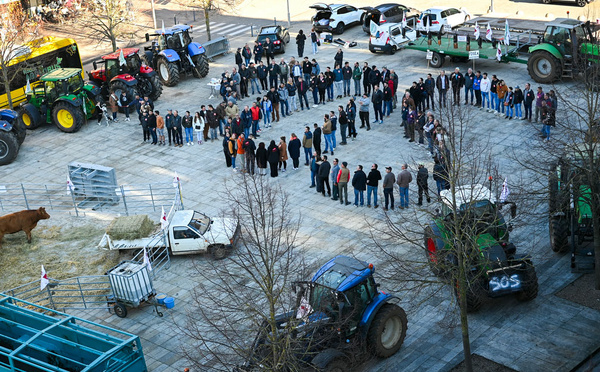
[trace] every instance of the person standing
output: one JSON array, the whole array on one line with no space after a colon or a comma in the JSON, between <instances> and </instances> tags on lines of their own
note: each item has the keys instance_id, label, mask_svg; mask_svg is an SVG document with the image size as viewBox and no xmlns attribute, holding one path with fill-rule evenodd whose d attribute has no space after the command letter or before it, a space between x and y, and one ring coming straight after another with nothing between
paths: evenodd
<instances>
[{"instance_id":1,"label":"person standing","mask_svg":"<svg viewBox=\"0 0 600 372\"><path fill-rule=\"evenodd\" d=\"M288 151L293 162L293 170L297 170L299 166L300 149L302 146L301 142L294 133L291 133L291 138L288 145Z\"/></svg>"},{"instance_id":2,"label":"person standing","mask_svg":"<svg viewBox=\"0 0 600 372\"><path fill-rule=\"evenodd\" d=\"M544 93L541 86L537 88L537 92L535 96L536 103L535 114L535 122L538 123L542 121L542 102L544 99Z\"/></svg>"},{"instance_id":3,"label":"person standing","mask_svg":"<svg viewBox=\"0 0 600 372\"><path fill-rule=\"evenodd\" d=\"M268 90L268 85L267 81L268 75L268 70L267 68L261 60L257 68L256 66L257 76L263 90ZM259 94L261 94L260 92L259 90Z\"/></svg>"},{"instance_id":4,"label":"person standing","mask_svg":"<svg viewBox=\"0 0 600 372\"><path fill-rule=\"evenodd\" d=\"M259 130L259 123L262 113L261 109L257 104L256 102L253 102L253 106L250 110L252 122L251 126L252 128L252 134L255 138Z\"/></svg>"},{"instance_id":5,"label":"person standing","mask_svg":"<svg viewBox=\"0 0 600 372\"><path fill-rule=\"evenodd\" d=\"M327 99L328 103L329 102L333 101L334 93L334 73L332 72L330 67L328 66L324 74L326 83Z\"/></svg>"},{"instance_id":6,"label":"person standing","mask_svg":"<svg viewBox=\"0 0 600 372\"><path fill-rule=\"evenodd\" d=\"M280 77L279 75L279 80L281 84L285 84L290 76L290 69L288 65L285 61L284 58L281 58L279 66L279 71Z\"/></svg>"},{"instance_id":7,"label":"person standing","mask_svg":"<svg viewBox=\"0 0 600 372\"><path fill-rule=\"evenodd\" d=\"M300 29L296 38L297 49L298 53L298 57L302 57L304 53L305 44L306 40L306 36L303 31L304 30Z\"/></svg>"},{"instance_id":8,"label":"person standing","mask_svg":"<svg viewBox=\"0 0 600 372\"><path fill-rule=\"evenodd\" d=\"M236 164L237 152L237 136L234 132L229 139L228 148L229 154L231 159L233 171L237 172Z\"/></svg>"},{"instance_id":9,"label":"person standing","mask_svg":"<svg viewBox=\"0 0 600 372\"><path fill-rule=\"evenodd\" d=\"M515 118L519 120L523 120L522 109L522 103L524 99L524 96L522 91L518 85L517 85L513 93L513 102L515 114Z\"/></svg>"},{"instance_id":10,"label":"person standing","mask_svg":"<svg viewBox=\"0 0 600 372\"><path fill-rule=\"evenodd\" d=\"M531 123L532 117L532 105L535 98L535 94L531 88L530 84L526 82L525 86L525 90L523 91L524 101L524 115L522 119L523 120L527 120Z\"/></svg>"},{"instance_id":11,"label":"person standing","mask_svg":"<svg viewBox=\"0 0 600 372\"><path fill-rule=\"evenodd\" d=\"M231 136L228 132L223 139L222 143L223 151L225 157L226 163L226 165L228 168L232 166L232 159L231 154L229 150L229 145Z\"/></svg>"},{"instance_id":12,"label":"person standing","mask_svg":"<svg viewBox=\"0 0 600 372\"><path fill-rule=\"evenodd\" d=\"M424 83L424 87L427 94L425 100L425 106L426 106L425 110L429 110L430 108L435 111L434 96L434 95L436 84L435 80L433 78L431 73L427 74L427 78Z\"/></svg>"},{"instance_id":13,"label":"person standing","mask_svg":"<svg viewBox=\"0 0 600 372\"><path fill-rule=\"evenodd\" d=\"M313 137L312 142L313 146L318 157L320 157L321 153L321 135L322 131L318 124L314 123Z\"/></svg>"},{"instance_id":14,"label":"person standing","mask_svg":"<svg viewBox=\"0 0 600 372\"><path fill-rule=\"evenodd\" d=\"M311 180L311 184L310 188L314 188L318 185L316 183L319 166L318 159L319 159L316 152L313 152L310 162ZM319 189L316 190L319 191Z\"/></svg>"},{"instance_id":15,"label":"person standing","mask_svg":"<svg viewBox=\"0 0 600 372\"><path fill-rule=\"evenodd\" d=\"M339 172L340 168L338 164L339 160L335 157L333 160L333 167L331 168L329 176L331 180L332 190L333 195L332 195L331 199L335 201L337 201L338 200L339 192L337 181L337 176Z\"/></svg>"},{"instance_id":16,"label":"person standing","mask_svg":"<svg viewBox=\"0 0 600 372\"><path fill-rule=\"evenodd\" d=\"M331 192L331 188L329 180L330 173L331 169L331 165L328 161L327 155L323 155L323 160L319 167L317 175L317 181L319 185L319 189L323 196L326 197L325 190L325 186L327 190L327 196L331 197L332 196Z\"/></svg>"},{"instance_id":17,"label":"person standing","mask_svg":"<svg viewBox=\"0 0 600 372\"><path fill-rule=\"evenodd\" d=\"M125 121L130 121L130 103L129 99L125 90L123 90L121 95L119 98L119 106L122 108L125 115L126 116Z\"/></svg>"},{"instance_id":18,"label":"person standing","mask_svg":"<svg viewBox=\"0 0 600 372\"><path fill-rule=\"evenodd\" d=\"M473 88L475 95L475 103L472 104L475 106L481 108L482 106L481 84L482 77L480 71L477 71L474 78L473 83Z\"/></svg>"},{"instance_id":19,"label":"person standing","mask_svg":"<svg viewBox=\"0 0 600 372\"><path fill-rule=\"evenodd\" d=\"M305 156L305 166L308 166L310 161L312 150L313 141L312 137L312 133L310 130L309 126L306 126L302 141L302 146L304 150Z\"/></svg>"},{"instance_id":20,"label":"person standing","mask_svg":"<svg viewBox=\"0 0 600 372\"><path fill-rule=\"evenodd\" d=\"M285 118L287 116L291 115L289 108L288 100L289 96L288 95L288 91L285 85L282 82L277 90L277 94L278 94L281 116Z\"/></svg>"},{"instance_id":21,"label":"person standing","mask_svg":"<svg viewBox=\"0 0 600 372\"><path fill-rule=\"evenodd\" d=\"M304 105L306 105L307 110L310 110L310 108L307 97L307 93L309 86L308 82L306 81L301 77L298 80L297 88L297 92L300 102L301 110L304 110Z\"/></svg>"},{"instance_id":22,"label":"person standing","mask_svg":"<svg viewBox=\"0 0 600 372\"><path fill-rule=\"evenodd\" d=\"M119 96L118 98L115 92L116 91L111 91L108 104L111 110L112 114L112 121L116 123L117 122L118 122L117 118L117 114L119 109L120 103Z\"/></svg>"},{"instance_id":23,"label":"person standing","mask_svg":"<svg viewBox=\"0 0 600 372\"><path fill-rule=\"evenodd\" d=\"M261 44L257 41L255 41L255 44L253 52L254 54L254 60L255 64L257 64L261 61L263 53L263 48Z\"/></svg>"},{"instance_id":24,"label":"person standing","mask_svg":"<svg viewBox=\"0 0 600 372\"><path fill-rule=\"evenodd\" d=\"M354 102L354 98L350 97L348 104L346 106L346 112L348 124L348 137L351 137L353 140L356 139L357 133L355 124L356 114L356 106Z\"/></svg>"},{"instance_id":25,"label":"person standing","mask_svg":"<svg viewBox=\"0 0 600 372\"><path fill-rule=\"evenodd\" d=\"M331 154L334 155L333 149L332 130L332 124L330 119L329 114L325 114L324 119L324 123L322 129L323 137L324 135L326 145L323 154L327 154L330 148L331 148Z\"/></svg>"},{"instance_id":26,"label":"person standing","mask_svg":"<svg viewBox=\"0 0 600 372\"><path fill-rule=\"evenodd\" d=\"M474 85L475 75L472 70L472 68L468 68L467 72L468 73L464 75L464 81L465 101L465 105L469 105L469 93L470 91L471 104L474 105L474 100L473 102L474 94Z\"/></svg>"},{"instance_id":27,"label":"person standing","mask_svg":"<svg viewBox=\"0 0 600 372\"><path fill-rule=\"evenodd\" d=\"M448 173L445 166L445 163L443 163L437 158L439 157L434 157L433 178L436 182L438 198L441 192L441 191L449 188L449 184Z\"/></svg>"},{"instance_id":28,"label":"person standing","mask_svg":"<svg viewBox=\"0 0 600 372\"><path fill-rule=\"evenodd\" d=\"M304 59L302 63L302 76L305 82L305 83L309 83L312 72L313 66L308 57L304 57Z\"/></svg>"},{"instance_id":29,"label":"person standing","mask_svg":"<svg viewBox=\"0 0 600 372\"><path fill-rule=\"evenodd\" d=\"M369 74L369 84L374 88L375 86L380 84L381 80L381 73L377 68L374 64Z\"/></svg>"},{"instance_id":30,"label":"person standing","mask_svg":"<svg viewBox=\"0 0 600 372\"><path fill-rule=\"evenodd\" d=\"M342 98L343 92L343 73L341 67L341 65L335 65L335 67L333 71L334 80L335 96L337 98Z\"/></svg>"},{"instance_id":31,"label":"person standing","mask_svg":"<svg viewBox=\"0 0 600 372\"><path fill-rule=\"evenodd\" d=\"M262 176L266 175L267 174L266 170L268 162L268 153L264 142L260 142L256 151L256 164L258 168L258 174Z\"/></svg>"},{"instance_id":32,"label":"person standing","mask_svg":"<svg viewBox=\"0 0 600 372\"><path fill-rule=\"evenodd\" d=\"M271 127L271 119L273 108L271 101L268 98L268 96L263 96L263 98L261 102L261 114L264 121L263 123L265 128L267 128Z\"/></svg>"},{"instance_id":33,"label":"person standing","mask_svg":"<svg viewBox=\"0 0 600 372\"><path fill-rule=\"evenodd\" d=\"M268 154L268 161L270 166L270 170L271 170L270 174L273 178L278 176L278 172L277 168L279 161L280 157L280 153L278 148L274 140L271 140L270 144L267 150Z\"/></svg>"},{"instance_id":34,"label":"person standing","mask_svg":"<svg viewBox=\"0 0 600 372\"><path fill-rule=\"evenodd\" d=\"M280 73L279 66L276 62L273 58L270 63L268 68L269 84L269 88L273 88L278 86L278 80Z\"/></svg>"},{"instance_id":35,"label":"person standing","mask_svg":"<svg viewBox=\"0 0 600 372\"><path fill-rule=\"evenodd\" d=\"M268 93L267 91L267 99L271 102L272 110L271 112L272 118L271 122L279 122L280 116L280 100L279 95L276 89L276 87L271 87L269 91Z\"/></svg>"},{"instance_id":36,"label":"person standing","mask_svg":"<svg viewBox=\"0 0 600 372\"><path fill-rule=\"evenodd\" d=\"M172 110L170 108L167 112L167 114L165 117L165 123L166 131L168 135L169 142L169 146L171 146L172 142L172 135L174 140L173 126L174 122Z\"/></svg>"},{"instance_id":37,"label":"person standing","mask_svg":"<svg viewBox=\"0 0 600 372\"><path fill-rule=\"evenodd\" d=\"M392 103L393 95L392 90L389 86L387 82L383 82L383 106L382 117L385 116L389 117L392 112Z\"/></svg>"},{"instance_id":38,"label":"person standing","mask_svg":"<svg viewBox=\"0 0 600 372\"><path fill-rule=\"evenodd\" d=\"M256 146L253 140L253 136L251 134L244 142L243 146L244 146L246 165L246 169L248 173L254 175L255 171L255 156Z\"/></svg>"},{"instance_id":39,"label":"person standing","mask_svg":"<svg viewBox=\"0 0 600 372\"><path fill-rule=\"evenodd\" d=\"M450 81L451 79L451 83L453 95L453 105L455 105L459 106L460 104L460 91L464 85L464 78L458 67L456 67L454 72L451 76ZM402 204L401 207L402 209Z\"/></svg>"},{"instance_id":40,"label":"person standing","mask_svg":"<svg viewBox=\"0 0 600 372\"><path fill-rule=\"evenodd\" d=\"M429 204L431 202L429 193L428 184L428 177L429 177L427 168L421 163L418 167L417 177L418 195L418 201L417 205L420 206L422 205L423 197L423 193L425 193L426 199Z\"/></svg>"},{"instance_id":41,"label":"person standing","mask_svg":"<svg viewBox=\"0 0 600 372\"><path fill-rule=\"evenodd\" d=\"M377 122L379 117L379 123L382 124L383 122L383 115L382 108L383 98L384 96L382 91L380 90L378 85L374 85L373 88L373 93L371 99L371 100L373 104L375 115L375 123Z\"/></svg>"},{"instance_id":42,"label":"person standing","mask_svg":"<svg viewBox=\"0 0 600 372\"><path fill-rule=\"evenodd\" d=\"M371 86L369 82L370 76L370 74L372 70L369 66L367 62L364 62L363 69L362 67L363 86L364 94L368 97L371 93Z\"/></svg>"},{"instance_id":43,"label":"person standing","mask_svg":"<svg viewBox=\"0 0 600 372\"><path fill-rule=\"evenodd\" d=\"M332 125L331 127L332 133L331 132L332 143L332 155L334 150L335 150L337 146L336 142L337 122L337 118L334 111L330 111L330 120Z\"/></svg>"},{"instance_id":44,"label":"person standing","mask_svg":"<svg viewBox=\"0 0 600 372\"><path fill-rule=\"evenodd\" d=\"M502 116L505 112L505 100L506 97L508 92L508 88L505 83L504 80L500 80L497 84L496 89L497 98L496 99L496 105L499 116Z\"/></svg>"},{"instance_id":45,"label":"person standing","mask_svg":"<svg viewBox=\"0 0 600 372\"><path fill-rule=\"evenodd\" d=\"M404 209L409 207L409 193L408 195L410 181L412 183L412 175L408 170L408 166L406 163L402 165L402 170L399 174L397 178L397 183L399 187L400 201L400 209Z\"/></svg>"},{"instance_id":46,"label":"person standing","mask_svg":"<svg viewBox=\"0 0 600 372\"><path fill-rule=\"evenodd\" d=\"M258 82L258 72L256 67L254 63L250 63L250 67L248 67L248 74L250 82L251 90L251 94L254 95L255 93L255 87L258 94L261 94L260 88Z\"/></svg>"},{"instance_id":47,"label":"person standing","mask_svg":"<svg viewBox=\"0 0 600 372\"><path fill-rule=\"evenodd\" d=\"M241 65L243 64L242 49L243 48L237 48L235 55L235 63L238 67L238 69L241 69Z\"/></svg>"},{"instance_id":48,"label":"person standing","mask_svg":"<svg viewBox=\"0 0 600 372\"><path fill-rule=\"evenodd\" d=\"M339 66L340 69L343 65L343 50L340 48L338 48L338 50L335 55L334 58L334 66Z\"/></svg>"},{"instance_id":49,"label":"person standing","mask_svg":"<svg viewBox=\"0 0 600 372\"><path fill-rule=\"evenodd\" d=\"M182 119L182 126L185 132L185 141L188 146L189 146L194 143L193 142L193 119L190 115L190 111L186 111L186 113ZM209 105L209 111L211 111L213 107ZM210 119L212 115L209 115L209 119Z\"/></svg>"},{"instance_id":50,"label":"person standing","mask_svg":"<svg viewBox=\"0 0 600 372\"><path fill-rule=\"evenodd\" d=\"M252 54L252 50L250 48L247 43L246 43L242 51L242 55L244 58L246 67L248 67L249 66Z\"/></svg>"},{"instance_id":51,"label":"person standing","mask_svg":"<svg viewBox=\"0 0 600 372\"><path fill-rule=\"evenodd\" d=\"M348 163L344 161L338 173L336 181L338 185L340 205L341 204L349 205L348 198L348 190L347 185L350 179L350 172L347 167Z\"/></svg>"},{"instance_id":52,"label":"person standing","mask_svg":"<svg viewBox=\"0 0 600 372\"><path fill-rule=\"evenodd\" d=\"M178 111L176 110L174 111L173 120L173 130L174 142L175 146L182 147L183 147L183 137L182 120L181 116L178 115Z\"/></svg>"},{"instance_id":53,"label":"person standing","mask_svg":"<svg viewBox=\"0 0 600 372\"><path fill-rule=\"evenodd\" d=\"M288 93L288 97L290 112L294 111L299 112L296 101L296 96L297 88L294 82L295 81L290 78L289 77L286 87Z\"/></svg>"},{"instance_id":54,"label":"person standing","mask_svg":"<svg viewBox=\"0 0 600 372\"><path fill-rule=\"evenodd\" d=\"M359 116L361 120L361 124L360 128L364 128L366 125L368 131L370 130L369 111L370 99L369 101L368 94L364 93L362 97L358 100L359 108Z\"/></svg>"},{"instance_id":55,"label":"person standing","mask_svg":"<svg viewBox=\"0 0 600 372\"><path fill-rule=\"evenodd\" d=\"M160 115L158 110L156 110L155 113L156 122L156 126L157 130L156 131L158 139L158 144L164 146L165 144L165 132L164 134L165 128L164 130L165 126L164 118Z\"/></svg>"},{"instance_id":56,"label":"person standing","mask_svg":"<svg viewBox=\"0 0 600 372\"><path fill-rule=\"evenodd\" d=\"M274 51L273 42L267 37L263 45L263 50L266 57L266 64L270 66L271 59L275 58L274 57Z\"/></svg>"},{"instance_id":57,"label":"person standing","mask_svg":"<svg viewBox=\"0 0 600 372\"><path fill-rule=\"evenodd\" d=\"M446 106L447 96L447 91L449 87L449 81L448 76L445 75L445 71L444 70L440 70L440 74L436 79L436 85L438 92L438 104L441 109L442 105L445 109Z\"/></svg>"},{"instance_id":58,"label":"person standing","mask_svg":"<svg viewBox=\"0 0 600 372\"><path fill-rule=\"evenodd\" d=\"M374 163L371 168L371 170L368 175L366 180L367 192L367 207L371 208L371 193L373 196L374 208L378 208L378 182L382 179L381 174L378 169L378 164Z\"/></svg>"},{"instance_id":59,"label":"person standing","mask_svg":"<svg viewBox=\"0 0 600 372\"><path fill-rule=\"evenodd\" d=\"M497 106L498 102L497 89L498 85L500 82L497 77L496 75L492 75L492 78L490 82L490 99L492 104L491 111L492 112L499 113L501 109Z\"/></svg>"},{"instance_id":60,"label":"person standing","mask_svg":"<svg viewBox=\"0 0 600 372\"><path fill-rule=\"evenodd\" d=\"M349 66L349 62L346 61L344 64L344 67L342 67L343 83L343 87L344 97L350 96L350 83L353 76L353 69Z\"/></svg>"},{"instance_id":61,"label":"person standing","mask_svg":"<svg viewBox=\"0 0 600 372\"><path fill-rule=\"evenodd\" d=\"M363 166L358 164L357 169L354 173L352 180L352 185L354 189L354 206L358 207L360 201L360 206L364 206L364 192L367 187L367 177L363 170Z\"/></svg>"},{"instance_id":62,"label":"person standing","mask_svg":"<svg viewBox=\"0 0 600 372\"><path fill-rule=\"evenodd\" d=\"M320 44L319 40L319 36L315 30L313 28L310 35L311 39L313 55L317 54L318 52L318 45Z\"/></svg>"},{"instance_id":63,"label":"person standing","mask_svg":"<svg viewBox=\"0 0 600 372\"><path fill-rule=\"evenodd\" d=\"M216 110L214 109L212 105L208 105L208 109L206 113L206 122L209 126L211 142L213 142L218 139L217 127L219 129L219 117ZM189 145L193 145L193 134L191 126L189 130L186 126L186 142L188 137L188 130L190 135L190 141Z\"/></svg>"},{"instance_id":64,"label":"person standing","mask_svg":"<svg viewBox=\"0 0 600 372\"><path fill-rule=\"evenodd\" d=\"M383 187L385 203L384 207L384 211L388 211L388 202L392 201L391 202L391 210L394 210L394 202L393 187L395 183L395 176L392 172L392 167L389 166L384 169L386 169L386 173L383 179Z\"/></svg>"},{"instance_id":65,"label":"person standing","mask_svg":"<svg viewBox=\"0 0 600 372\"><path fill-rule=\"evenodd\" d=\"M286 172L288 156L287 151L287 147L286 140L285 136L281 136L283 137L280 137L280 141L278 147L280 154L280 156L278 166L278 170L281 171Z\"/></svg>"},{"instance_id":66,"label":"person standing","mask_svg":"<svg viewBox=\"0 0 600 372\"><path fill-rule=\"evenodd\" d=\"M356 97L360 97L361 95L361 83L362 71L358 62L355 62L354 67L352 71L352 78L354 82L354 96Z\"/></svg>"},{"instance_id":67,"label":"person standing","mask_svg":"<svg viewBox=\"0 0 600 372\"><path fill-rule=\"evenodd\" d=\"M341 106L338 106L338 121L340 129L342 141L341 140L340 145L345 145L348 143L346 142L348 123L348 119L346 111L345 111L343 106L339 105Z\"/></svg>"},{"instance_id":68,"label":"person standing","mask_svg":"<svg viewBox=\"0 0 600 372\"><path fill-rule=\"evenodd\" d=\"M158 143L156 130L157 128L156 116L155 116L153 111L150 110L148 113L147 123L147 127L150 134L152 138L152 144L155 145Z\"/></svg>"}]
</instances>

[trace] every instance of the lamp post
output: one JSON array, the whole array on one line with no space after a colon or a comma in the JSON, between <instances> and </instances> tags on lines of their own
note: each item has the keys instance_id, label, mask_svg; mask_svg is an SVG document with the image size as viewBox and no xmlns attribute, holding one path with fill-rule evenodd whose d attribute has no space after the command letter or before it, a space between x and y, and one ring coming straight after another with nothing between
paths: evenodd
<instances>
[{"instance_id":1,"label":"lamp post","mask_svg":"<svg viewBox=\"0 0 600 372\"><path fill-rule=\"evenodd\" d=\"M151 0L151 7L153 20L154 28L155 30L157 27L156 16L155 9L155 5L154 0Z\"/></svg>"},{"instance_id":2,"label":"lamp post","mask_svg":"<svg viewBox=\"0 0 600 372\"><path fill-rule=\"evenodd\" d=\"M492 12L493 14L494 10L494 0L491 0L490 12Z\"/></svg>"},{"instance_id":3,"label":"lamp post","mask_svg":"<svg viewBox=\"0 0 600 372\"><path fill-rule=\"evenodd\" d=\"M290 9L289 0L285 1L287 2L287 18L288 28L292 27L291 26L291 24Z\"/></svg>"}]
</instances>

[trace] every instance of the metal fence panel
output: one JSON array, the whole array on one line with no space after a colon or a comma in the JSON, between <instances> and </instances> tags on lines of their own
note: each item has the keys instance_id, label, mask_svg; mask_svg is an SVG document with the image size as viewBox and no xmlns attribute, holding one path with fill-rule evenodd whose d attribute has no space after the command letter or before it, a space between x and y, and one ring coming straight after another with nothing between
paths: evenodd
<instances>
[{"instance_id":1,"label":"metal fence panel","mask_svg":"<svg viewBox=\"0 0 600 372\"><path fill-rule=\"evenodd\" d=\"M230 48L229 41L227 37L219 37L204 43L202 45L205 49L207 58L211 58L219 55L228 53Z\"/></svg>"}]
</instances>

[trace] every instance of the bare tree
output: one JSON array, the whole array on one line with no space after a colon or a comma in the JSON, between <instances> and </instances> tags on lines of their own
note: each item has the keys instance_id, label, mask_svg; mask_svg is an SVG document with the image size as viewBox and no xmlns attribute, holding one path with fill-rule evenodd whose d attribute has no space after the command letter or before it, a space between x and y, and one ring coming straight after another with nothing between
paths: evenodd
<instances>
[{"instance_id":1,"label":"bare tree","mask_svg":"<svg viewBox=\"0 0 600 372\"><path fill-rule=\"evenodd\" d=\"M84 14L83 25L89 30L88 35L91 38L100 42L104 40L110 41L113 52L117 50L117 39L124 37L129 38L132 36L133 32L128 24L131 21L133 21L135 13L131 1L125 0L105 0L101 1L87 1L87 10Z\"/></svg>"},{"instance_id":2,"label":"bare tree","mask_svg":"<svg viewBox=\"0 0 600 372\"><path fill-rule=\"evenodd\" d=\"M11 65L13 58L25 58L32 53L31 48L23 48L22 45L35 39L38 32L38 23L26 13L19 2L13 2L5 5L0 5L0 67L2 78L3 89L7 95L9 108L13 109L13 98L11 94L11 83L16 79L22 76L21 71L24 65Z\"/></svg>"},{"instance_id":3,"label":"bare tree","mask_svg":"<svg viewBox=\"0 0 600 372\"><path fill-rule=\"evenodd\" d=\"M210 12L217 11L223 8L224 6L231 7L235 6L237 0L183 0L186 4L190 6L199 8L203 10L205 22L207 37L209 41L211 40L210 21Z\"/></svg>"}]
</instances>

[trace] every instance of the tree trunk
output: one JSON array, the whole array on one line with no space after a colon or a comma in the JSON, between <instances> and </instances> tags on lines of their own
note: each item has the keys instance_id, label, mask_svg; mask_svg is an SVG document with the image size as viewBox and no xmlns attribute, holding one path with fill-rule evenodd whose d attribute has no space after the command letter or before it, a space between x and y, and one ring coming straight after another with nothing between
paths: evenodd
<instances>
[{"instance_id":1,"label":"tree trunk","mask_svg":"<svg viewBox=\"0 0 600 372\"><path fill-rule=\"evenodd\" d=\"M460 316L462 340L463 344L464 362L464 367L466 372L473 372L471 351L470 348L470 343L467 310L467 283L466 272L469 268L465 267L469 264L464 257L465 256L462 251L465 247L461 243L458 252L460 258L459 263L459 275L458 282L459 302Z\"/></svg>"},{"instance_id":2,"label":"tree trunk","mask_svg":"<svg viewBox=\"0 0 600 372\"><path fill-rule=\"evenodd\" d=\"M117 49L116 38L115 36L111 34L110 38L112 46L113 51L114 53Z\"/></svg>"},{"instance_id":3,"label":"tree trunk","mask_svg":"<svg viewBox=\"0 0 600 372\"><path fill-rule=\"evenodd\" d=\"M2 71L3 83L4 89L6 93L9 107L12 111L13 107L13 103L12 99L10 86L10 82L7 75L8 73L7 68L3 68Z\"/></svg>"},{"instance_id":4,"label":"tree trunk","mask_svg":"<svg viewBox=\"0 0 600 372\"><path fill-rule=\"evenodd\" d=\"M207 38L209 42L211 40L210 27L209 15L208 10L210 6L210 4L206 4L208 5L204 8L204 15L206 28Z\"/></svg>"}]
</instances>

